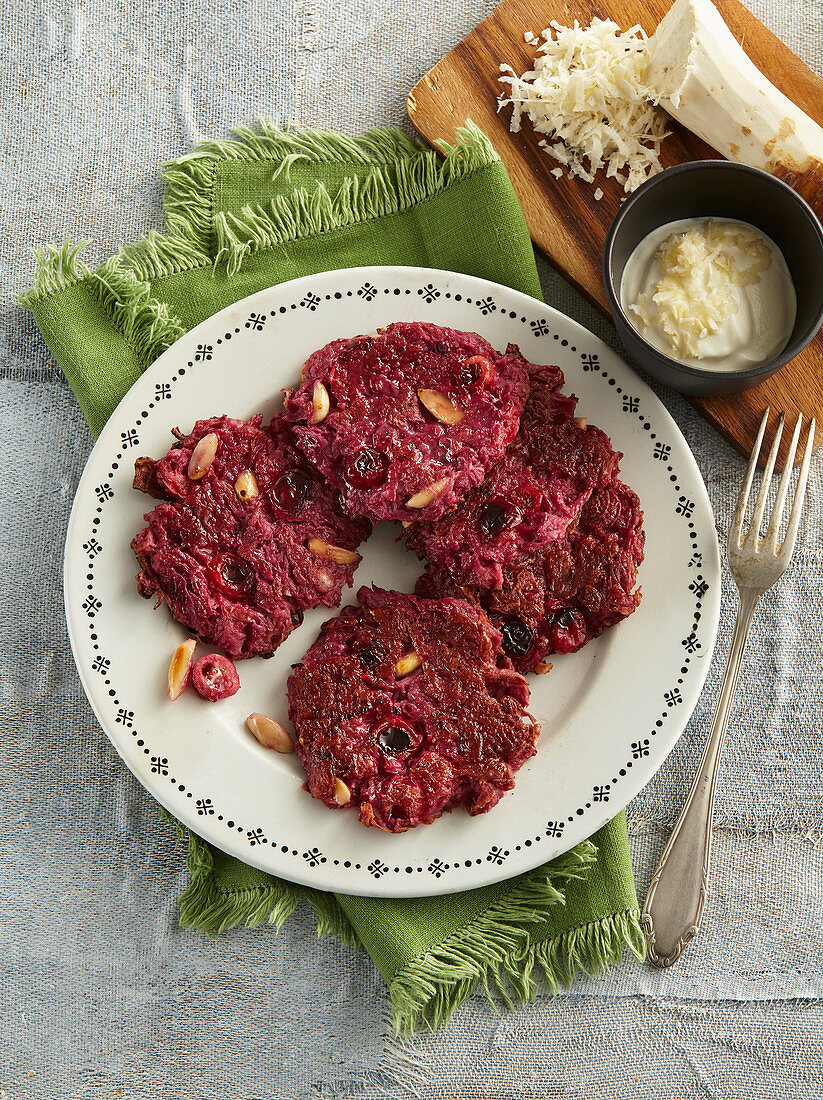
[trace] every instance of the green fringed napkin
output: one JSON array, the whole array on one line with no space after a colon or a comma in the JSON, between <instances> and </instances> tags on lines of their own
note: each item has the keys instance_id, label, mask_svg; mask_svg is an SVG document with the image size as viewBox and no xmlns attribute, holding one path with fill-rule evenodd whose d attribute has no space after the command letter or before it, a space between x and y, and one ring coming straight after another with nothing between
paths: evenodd
<instances>
[{"instance_id":1,"label":"green fringed napkin","mask_svg":"<svg viewBox=\"0 0 823 1100\"><path fill-rule=\"evenodd\" d=\"M264 122L258 131L241 130L236 141L210 143L165 167L167 235L155 233L125 248L93 272L82 263L78 244L39 250L37 276L20 301L31 310L96 435L138 374L183 333L222 307L267 286L319 271L371 264L407 264L455 270L497 281L539 298L540 288L527 228L508 176L485 136L469 126L443 158L418 146L399 131L372 131L357 140L328 132L284 130ZM441 1023L480 984L508 1004L533 996L537 971L554 991L581 969L590 972L619 961L624 946L641 955L642 939L623 814L588 841L541 868L491 887L430 899L390 900L325 894L273 878L228 856L188 832L190 884L180 901L182 923L212 932L267 920L279 927L304 897L315 909L320 934L335 933L366 948L389 986L396 1029L404 1032Z\"/></svg>"}]
</instances>

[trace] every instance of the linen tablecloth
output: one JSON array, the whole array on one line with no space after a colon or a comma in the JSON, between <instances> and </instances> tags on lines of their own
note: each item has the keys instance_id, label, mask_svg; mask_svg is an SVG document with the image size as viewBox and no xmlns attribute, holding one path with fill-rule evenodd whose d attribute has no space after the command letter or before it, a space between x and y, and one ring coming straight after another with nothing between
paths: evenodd
<instances>
[{"instance_id":1,"label":"linen tablecloth","mask_svg":"<svg viewBox=\"0 0 823 1100\"><path fill-rule=\"evenodd\" d=\"M0 1032L0 1100L124 1097L135 1100L438 1096L483 1097L817 1097L823 1052L823 816L821 712L823 471L814 462L807 519L795 563L781 587L763 600L726 746L718 808L715 873L702 931L673 972L659 973L632 961L605 979L577 984L572 993L497 1017L478 999L465 1005L446 1032L401 1045L389 1037L383 994L370 962L333 942L316 943L309 914L298 915L283 934L237 932L214 943L177 927L175 900L183 882L181 854L96 724L74 670L62 617L61 560L68 510L92 441L31 320L12 299L31 280L30 244L71 236L93 238L89 262L105 259L121 242L160 226L156 166L206 137L226 137L232 125L266 114L350 131L400 122L409 86L493 6L483 0L356 0L345 6L314 0L249 5L46 0L32 10L6 5L3 15L0 235L2 440L11 465L3 484L0 554L3 580L2 735L0 739L0 950L4 971ZM732 591L726 582L718 654L690 727L657 777L629 808L640 895L687 788L711 716L732 624ZM743 462L678 396L658 389L696 454L724 534ZM821 0L751 2L752 9L822 73ZM612 329L542 264L545 298L617 346Z\"/></svg>"}]
</instances>

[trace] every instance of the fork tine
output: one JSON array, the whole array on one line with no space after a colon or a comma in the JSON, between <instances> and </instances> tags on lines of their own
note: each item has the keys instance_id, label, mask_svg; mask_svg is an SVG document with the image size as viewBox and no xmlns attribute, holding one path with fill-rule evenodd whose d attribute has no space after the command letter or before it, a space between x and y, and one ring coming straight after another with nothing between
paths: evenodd
<instances>
[{"instance_id":1,"label":"fork tine","mask_svg":"<svg viewBox=\"0 0 823 1100\"><path fill-rule=\"evenodd\" d=\"M783 514L788 489L792 479L795 454L803 420L802 414L798 414L797 420L790 445L787 453L779 486L766 538L771 541L772 551L777 552L779 530Z\"/></svg>"},{"instance_id":2,"label":"fork tine","mask_svg":"<svg viewBox=\"0 0 823 1100\"><path fill-rule=\"evenodd\" d=\"M758 539L765 509L766 501L776 460L785 420L785 412L781 412L779 418L773 441L763 473L760 489L757 497L747 538Z\"/></svg>"},{"instance_id":3,"label":"fork tine","mask_svg":"<svg viewBox=\"0 0 823 1100\"><path fill-rule=\"evenodd\" d=\"M739 549L742 537L742 525L754 476L757 461L770 412L770 408L767 406L763 415L755 442L752 451L743 486L742 486L732 521L729 530L728 543L731 547L733 537Z\"/></svg>"},{"instance_id":4,"label":"fork tine","mask_svg":"<svg viewBox=\"0 0 823 1100\"><path fill-rule=\"evenodd\" d=\"M813 417L810 423L808 436L793 506L786 534L780 549L780 555L788 560L793 552L802 511L813 447L816 423Z\"/></svg>"}]
</instances>

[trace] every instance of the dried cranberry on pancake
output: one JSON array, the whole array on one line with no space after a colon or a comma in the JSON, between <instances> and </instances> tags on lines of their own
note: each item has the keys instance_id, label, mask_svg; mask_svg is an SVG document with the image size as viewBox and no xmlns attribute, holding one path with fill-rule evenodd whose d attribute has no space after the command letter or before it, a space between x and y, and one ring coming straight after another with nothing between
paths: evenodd
<instances>
[{"instance_id":1,"label":"dried cranberry on pancake","mask_svg":"<svg viewBox=\"0 0 823 1100\"><path fill-rule=\"evenodd\" d=\"M319 605L337 607L344 586L350 585L359 556L353 551L370 533L369 523L344 516L336 493L295 448L289 426L281 415L264 429L260 415L244 421L222 416L199 421L160 461L140 457L135 464L135 487L163 500L145 518L147 525L131 542L141 567L137 588L144 597L156 596L167 604L174 618L203 640L233 658L271 654L302 619L302 611ZM202 453L207 469L197 480L188 475L193 454L197 463Z\"/></svg>"},{"instance_id":2,"label":"dried cranberry on pancake","mask_svg":"<svg viewBox=\"0 0 823 1100\"><path fill-rule=\"evenodd\" d=\"M489 811L514 784L514 774L535 751L540 726L525 710L529 694L525 680L499 652L501 636L482 610L458 599L429 600L373 588L360 588L357 607L347 607L322 627L319 637L287 682L291 719L297 735L297 751L307 775L309 793L333 809L343 805L356 809L362 823L400 833L460 806L473 815Z\"/></svg>"},{"instance_id":3,"label":"dried cranberry on pancake","mask_svg":"<svg viewBox=\"0 0 823 1100\"><path fill-rule=\"evenodd\" d=\"M311 355L304 366L300 387L286 393L286 414L293 424L298 447L340 492L346 512L374 520L435 519L445 514L472 488L479 484L516 434L528 386L522 358L514 347L500 356L481 336L422 322L397 322L373 335L333 341Z\"/></svg>"},{"instance_id":4,"label":"dried cranberry on pancake","mask_svg":"<svg viewBox=\"0 0 823 1100\"><path fill-rule=\"evenodd\" d=\"M425 597L458 596L482 606L502 633L502 648L520 672L540 671L547 655L572 652L631 614L640 603L641 593L636 588L638 569L643 559L644 536L640 503L635 493L616 478L611 483L594 491L582 509L578 521L562 539L552 542L523 564L504 570L503 586L496 589L456 584L448 571L430 566L418 581L415 591Z\"/></svg>"}]
</instances>

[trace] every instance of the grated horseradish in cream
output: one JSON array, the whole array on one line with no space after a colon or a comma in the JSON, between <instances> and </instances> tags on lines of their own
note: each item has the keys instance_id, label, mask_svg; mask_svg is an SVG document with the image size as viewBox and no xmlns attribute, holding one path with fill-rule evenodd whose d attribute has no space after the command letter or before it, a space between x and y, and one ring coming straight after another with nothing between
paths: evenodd
<instances>
[{"instance_id":1,"label":"grated horseradish in cream","mask_svg":"<svg viewBox=\"0 0 823 1100\"><path fill-rule=\"evenodd\" d=\"M694 217L666 224L644 238L629 257L624 270L620 290L621 303L630 320L650 344L676 361L700 368L725 371L746 370L779 355L789 340L796 316L796 295L784 257L771 239L745 222Z\"/></svg>"}]
</instances>

